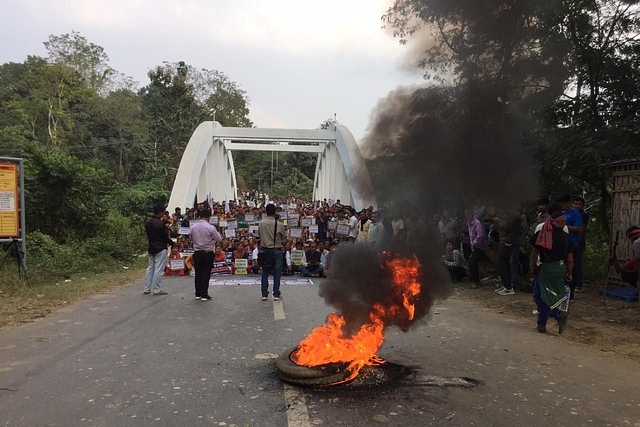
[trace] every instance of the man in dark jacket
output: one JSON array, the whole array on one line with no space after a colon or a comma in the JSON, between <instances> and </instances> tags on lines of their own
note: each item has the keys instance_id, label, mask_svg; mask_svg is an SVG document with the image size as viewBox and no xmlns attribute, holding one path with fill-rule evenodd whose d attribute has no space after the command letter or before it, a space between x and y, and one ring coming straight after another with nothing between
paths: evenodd
<instances>
[{"instance_id":1,"label":"man in dark jacket","mask_svg":"<svg viewBox=\"0 0 640 427\"><path fill-rule=\"evenodd\" d=\"M165 210L164 206L158 205L153 208L153 215L145 224L145 228L149 243L148 250L149 253L148 258L149 259L143 294L150 294L153 286L153 295L167 295L166 291L160 289L161 278L167 261L167 245L174 246L174 242L169 238L166 225L161 219Z\"/></svg>"}]
</instances>

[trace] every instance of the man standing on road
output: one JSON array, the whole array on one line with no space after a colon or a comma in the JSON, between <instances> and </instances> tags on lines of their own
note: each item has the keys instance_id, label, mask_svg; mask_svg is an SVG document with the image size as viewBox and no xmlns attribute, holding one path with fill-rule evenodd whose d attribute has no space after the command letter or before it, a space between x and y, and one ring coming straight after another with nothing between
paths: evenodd
<instances>
[{"instance_id":1,"label":"man standing on road","mask_svg":"<svg viewBox=\"0 0 640 427\"><path fill-rule=\"evenodd\" d=\"M199 212L199 220L191 223L190 228L190 234L194 249L193 261L195 272L195 292L196 300L208 301L212 299L208 294L209 282L214 262L215 241L222 242L222 237L214 226L209 223L211 213L211 209L204 209Z\"/></svg>"},{"instance_id":2,"label":"man standing on road","mask_svg":"<svg viewBox=\"0 0 640 427\"><path fill-rule=\"evenodd\" d=\"M469 287L475 289L481 286L479 274L479 263L484 260L490 262L490 260L486 253L488 246L484 228L480 221L474 216L474 211L470 209L466 209L464 213L468 226L470 240L470 244L472 252L468 262L469 262L469 275L472 283Z\"/></svg>"},{"instance_id":3,"label":"man standing on road","mask_svg":"<svg viewBox=\"0 0 640 427\"><path fill-rule=\"evenodd\" d=\"M274 278L273 293L274 301L282 300L280 289L280 282L282 271L283 256L281 248L286 240L285 228L283 224L276 219L276 207L272 204L268 204L265 209L267 218L259 222L258 234L261 242L262 252L270 256L271 263L262 267L261 290L263 302L268 299L269 291L268 275L272 272Z\"/></svg>"},{"instance_id":4,"label":"man standing on road","mask_svg":"<svg viewBox=\"0 0 640 427\"><path fill-rule=\"evenodd\" d=\"M167 261L167 245L174 246L174 242L168 237L166 226L162 219L166 207L158 205L153 208L153 215L145 224L145 228L149 243L148 248L149 256L144 289L143 294L150 294L153 286L153 295L167 295L166 291L160 289L160 283Z\"/></svg>"},{"instance_id":5,"label":"man standing on road","mask_svg":"<svg viewBox=\"0 0 640 427\"><path fill-rule=\"evenodd\" d=\"M580 237L585 228L584 226L582 213L573 206L571 198L569 194L562 194L556 199L556 203L559 204L566 218L566 224L573 243L573 247L576 248L580 246ZM582 252L578 251L576 254L580 258L577 262L571 277L582 277L582 271L576 271L582 268ZM571 301L575 297L574 293L576 288L576 282L574 278L570 284L571 296Z\"/></svg>"},{"instance_id":6,"label":"man standing on road","mask_svg":"<svg viewBox=\"0 0 640 427\"><path fill-rule=\"evenodd\" d=\"M573 239L564 231L566 217L562 211L556 211L545 222L540 231L536 232L530 241L533 246L530 264L531 271L538 276L534 280L533 298L538 308L537 330L541 333L545 333L547 320L552 317L557 320L559 327L559 334L563 333L566 326L568 314L567 307L563 307L567 297L566 283L571 282L574 263L573 255L574 249ZM539 268L537 264L538 255L541 263Z\"/></svg>"}]
</instances>

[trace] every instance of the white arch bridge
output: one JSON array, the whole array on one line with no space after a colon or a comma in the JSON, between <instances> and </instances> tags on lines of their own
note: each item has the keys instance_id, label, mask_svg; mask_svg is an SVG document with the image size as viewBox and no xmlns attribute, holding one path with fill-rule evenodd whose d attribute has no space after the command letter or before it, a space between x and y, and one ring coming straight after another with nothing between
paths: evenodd
<instances>
[{"instance_id":1,"label":"white arch bridge","mask_svg":"<svg viewBox=\"0 0 640 427\"><path fill-rule=\"evenodd\" d=\"M241 150L283 152L302 152L317 153L317 161L313 191L313 200L333 199L360 209L376 205L369 174L357 143L350 131L344 126L338 125L327 130L308 130L224 127L217 122L209 121L200 124L193 134L183 154L170 197L168 208L192 206L195 200L204 201L210 193L214 200L220 201L237 199L237 182L233 160L232 152Z\"/></svg>"}]
</instances>

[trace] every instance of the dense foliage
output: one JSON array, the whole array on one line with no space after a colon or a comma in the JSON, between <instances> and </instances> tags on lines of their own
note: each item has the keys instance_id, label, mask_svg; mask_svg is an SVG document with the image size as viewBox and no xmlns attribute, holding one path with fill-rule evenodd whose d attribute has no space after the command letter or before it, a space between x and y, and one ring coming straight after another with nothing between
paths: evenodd
<instances>
[{"instance_id":1,"label":"dense foliage","mask_svg":"<svg viewBox=\"0 0 640 427\"><path fill-rule=\"evenodd\" d=\"M25 158L26 210L30 267L64 275L128 260L146 249L142 223L156 203L166 203L184 150L195 128L216 110L216 119L224 126L253 126L249 118L248 97L238 84L218 70L198 69L183 62L162 64L150 69L148 84L141 88L130 78L113 69L103 48L87 40L77 32L50 36L44 44L48 54L46 58L30 56L22 63L7 63L0 65L0 155ZM237 153L235 160L240 184L276 195L295 195L310 197L316 159L303 154L285 153L280 155L274 165L278 173L271 176L271 153Z\"/></svg>"}]
</instances>

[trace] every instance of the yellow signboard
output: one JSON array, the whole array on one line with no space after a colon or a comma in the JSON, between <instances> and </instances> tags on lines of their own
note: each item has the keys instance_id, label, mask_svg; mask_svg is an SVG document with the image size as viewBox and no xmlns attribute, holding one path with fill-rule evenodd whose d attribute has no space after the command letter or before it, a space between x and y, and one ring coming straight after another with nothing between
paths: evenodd
<instances>
[{"instance_id":1,"label":"yellow signboard","mask_svg":"<svg viewBox=\"0 0 640 427\"><path fill-rule=\"evenodd\" d=\"M18 190L18 165L10 163L0 163L0 238L17 238L20 236L19 229Z\"/></svg>"}]
</instances>

